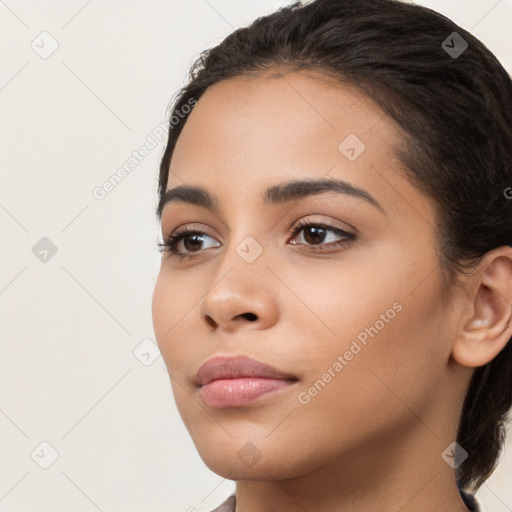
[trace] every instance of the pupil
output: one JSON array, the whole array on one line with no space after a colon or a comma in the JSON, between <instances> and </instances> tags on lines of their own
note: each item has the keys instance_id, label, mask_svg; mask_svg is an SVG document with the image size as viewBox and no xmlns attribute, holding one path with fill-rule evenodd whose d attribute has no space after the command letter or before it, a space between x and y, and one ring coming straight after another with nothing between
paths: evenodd
<instances>
[{"instance_id":1,"label":"pupil","mask_svg":"<svg viewBox=\"0 0 512 512\"><path fill-rule=\"evenodd\" d=\"M304 234L304 237L307 243L316 244L322 242L324 242L323 241L325 237L325 229L316 227L311 227L307 228ZM312 237L308 236L308 232L309 233L314 235ZM319 235L320 232L324 232L323 233Z\"/></svg>"},{"instance_id":2,"label":"pupil","mask_svg":"<svg viewBox=\"0 0 512 512\"><path fill-rule=\"evenodd\" d=\"M197 234L192 234L194 235L188 235L190 236L184 238L183 242L186 250L189 251L194 250L194 244L196 248L200 248L203 240L202 240L201 236ZM186 242L191 242L192 241L192 243L188 243Z\"/></svg>"}]
</instances>

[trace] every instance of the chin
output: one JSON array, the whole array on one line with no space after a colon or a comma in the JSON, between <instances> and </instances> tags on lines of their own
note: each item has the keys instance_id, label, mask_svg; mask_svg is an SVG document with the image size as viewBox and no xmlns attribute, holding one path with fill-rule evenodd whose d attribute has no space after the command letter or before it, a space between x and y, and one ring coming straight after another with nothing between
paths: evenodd
<instances>
[{"instance_id":1,"label":"chin","mask_svg":"<svg viewBox=\"0 0 512 512\"><path fill-rule=\"evenodd\" d=\"M314 469L314 458L305 453L299 453L293 449L284 447L283 440L277 436L272 440L268 439L254 442L247 441L247 436L236 437L233 432L233 437L219 441L209 436L201 436L193 440L197 450L205 465L212 471L222 477L232 480L284 480L298 477L307 473Z\"/></svg>"}]
</instances>

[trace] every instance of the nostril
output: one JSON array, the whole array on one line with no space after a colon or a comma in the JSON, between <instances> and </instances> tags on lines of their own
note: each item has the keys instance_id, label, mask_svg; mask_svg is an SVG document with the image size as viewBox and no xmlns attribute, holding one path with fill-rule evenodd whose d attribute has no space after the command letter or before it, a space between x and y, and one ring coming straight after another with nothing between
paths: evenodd
<instances>
[{"instance_id":1,"label":"nostril","mask_svg":"<svg viewBox=\"0 0 512 512\"><path fill-rule=\"evenodd\" d=\"M257 318L257 316L255 314L251 313L245 313L241 316L247 317L246 318L251 321L255 321Z\"/></svg>"},{"instance_id":2,"label":"nostril","mask_svg":"<svg viewBox=\"0 0 512 512\"><path fill-rule=\"evenodd\" d=\"M216 327L216 323L211 316L207 315L206 315L205 319L207 323L210 327Z\"/></svg>"}]
</instances>

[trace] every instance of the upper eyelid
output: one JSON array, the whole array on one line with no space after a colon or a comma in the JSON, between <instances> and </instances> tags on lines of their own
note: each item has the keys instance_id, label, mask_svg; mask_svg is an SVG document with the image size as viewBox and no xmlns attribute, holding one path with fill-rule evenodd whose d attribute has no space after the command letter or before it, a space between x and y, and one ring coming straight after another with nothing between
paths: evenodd
<instances>
[{"instance_id":1,"label":"upper eyelid","mask_svg":"<svg viewBox=\"0 0 512 512\"><path fill-rule=\"evenodd\" d=\"M301 223L314 224L316 225L321 224L325 225L331 229L337 229L349 232L354 235L358 235L358 229L346 222L332 220L320 220L310 218L319 215L320 216L329 216L322 213L312 213L303 216L293 222L287 230L288 233L294 229L294 227L298 227ZM194 222L184 223L178 227L177 227L172 230L165 230L162 221L161 225L162 231L170 234L182 229L187 230L195 230L195 228L189 225L203 224L200 222ZM266 236L277 227L276 226L284 219L281 219L278 223L274 224L268 232L263 236ZM222 221L222 225L225 226L230 233L233 231ZM335 225L336 222L342 222L345 227ZM203 231L205 230L201 227L196 229L199 231ZM213 236L207 233L209 236Z\"/></svg>"},{"instance_id":2,"label":"upper eyelid","mask_svg":"<svg viewBox=\"0 0 512 512\"><path fill-rule=\"evenodd\" d=\"M304 229L312 225L315 226L323 226L328 231L334 232L339 231L346 234L351 237L357 237L357 230L350 228L350 230L332 224L328 221L321 221L308 218L309 216L305 218L304 217L293 223L291 227L287 229L287 235L294 237ZM182 239L195 233L202 236L205 235L217 241L216 237L210 234L202 228L198 228L186 224L179 227L170 232L168 236L171 236Z\"/></svg>"}]
</instances>

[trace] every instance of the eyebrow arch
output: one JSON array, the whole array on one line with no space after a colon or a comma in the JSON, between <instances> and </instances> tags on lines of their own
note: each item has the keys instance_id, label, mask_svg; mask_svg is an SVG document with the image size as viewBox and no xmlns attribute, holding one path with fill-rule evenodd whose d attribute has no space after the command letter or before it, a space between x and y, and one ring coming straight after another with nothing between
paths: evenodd
<instances>
[{"instance_id":1,"label":"eyebrow arch","mask_svg":"<svg viewBox=\"0 0 512 512\"><path fill-rule=\"evenodd\" d=\"M377 200L365 190L357 187L343 180L333 179L321 179L317 180L298 180L272 186L265 190L263 197L264 206L280 204L326 192L333 192L362 199L375 207L385 214L384 210ZM164 207L171 202L184 202L204 207L219 214L218 200L210 195L206 189L196 186L186 186L182 185L166 191L159 201L157 212L158 217L161 218Z\"/></svg>"}]
</instances>

